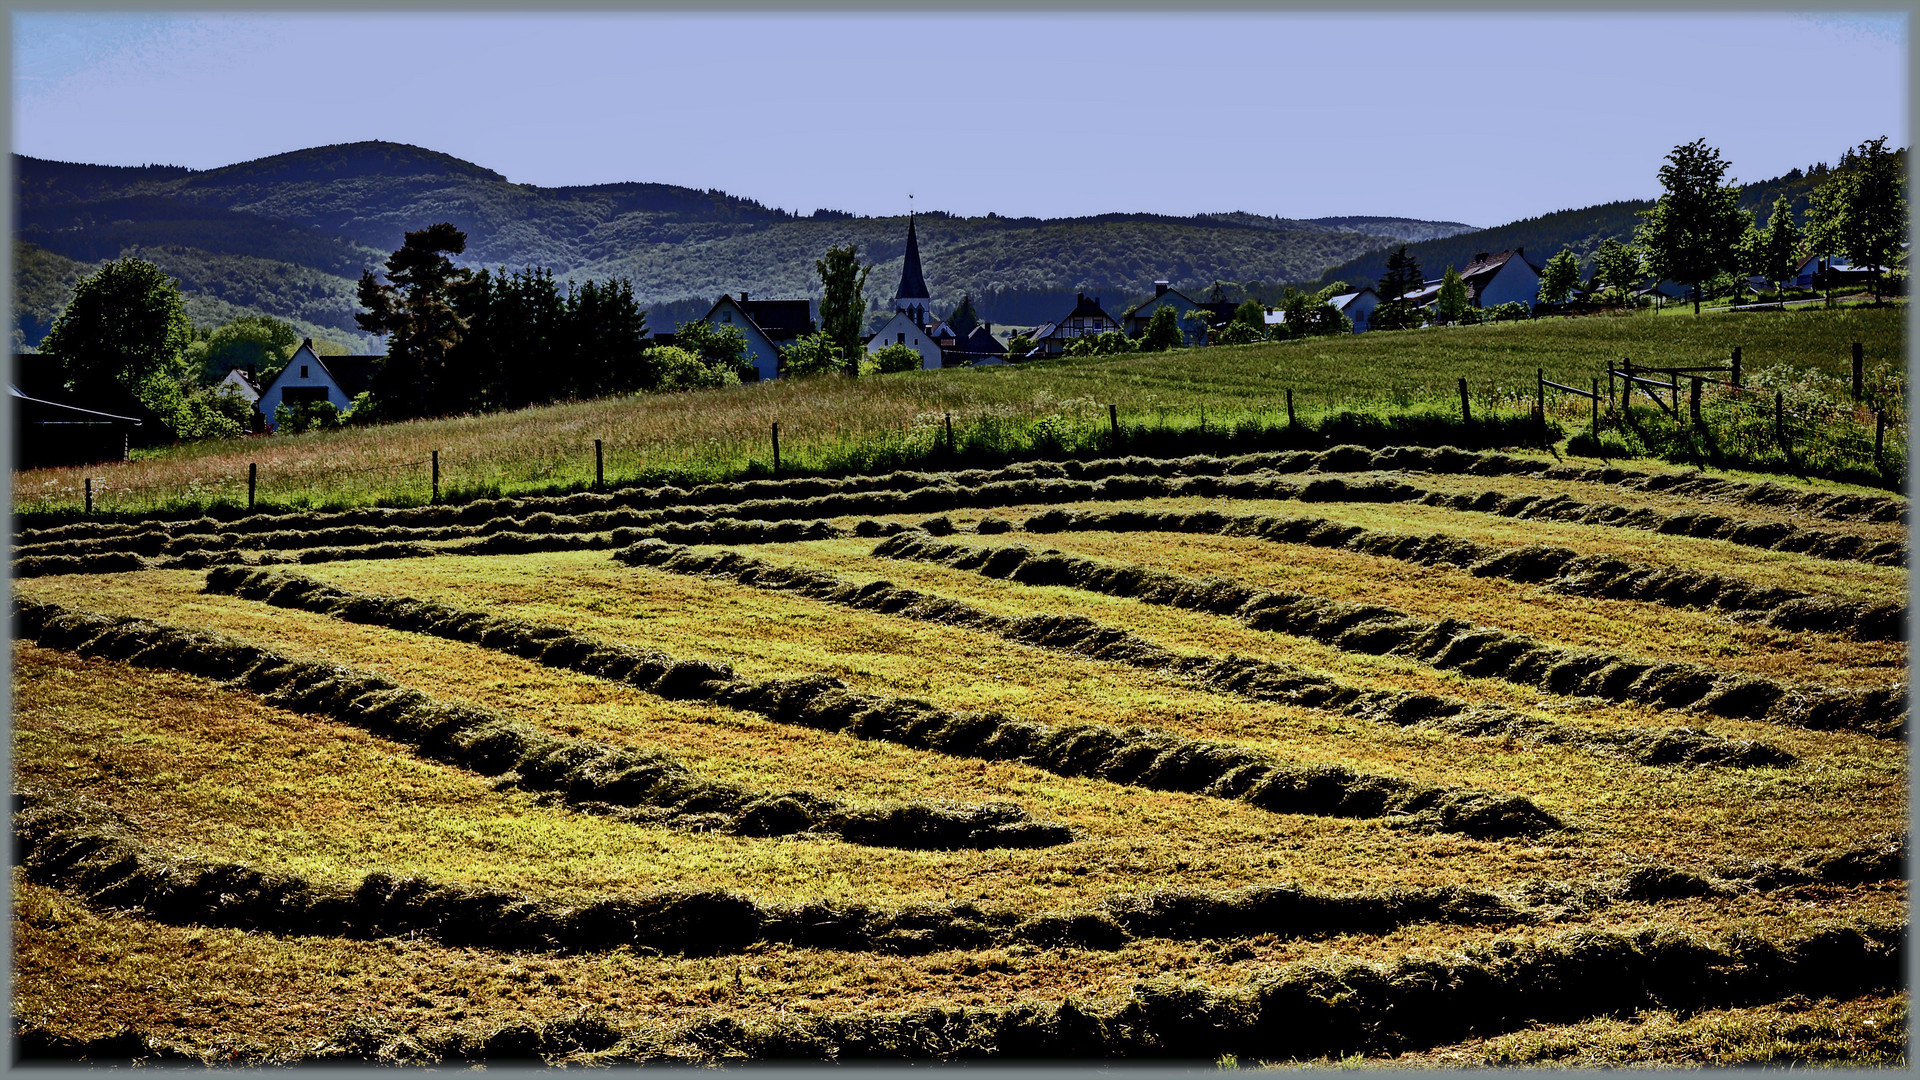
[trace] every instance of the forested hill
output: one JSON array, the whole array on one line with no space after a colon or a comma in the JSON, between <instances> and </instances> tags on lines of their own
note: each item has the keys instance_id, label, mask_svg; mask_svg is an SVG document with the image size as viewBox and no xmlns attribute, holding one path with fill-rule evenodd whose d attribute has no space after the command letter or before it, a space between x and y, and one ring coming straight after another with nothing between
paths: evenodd
<instances>
[{"instance_id":1,"label":"forested hill","mask_svg":"<svg viewBox=\"0 0 1920 1080\"><path fill-rule=\"evenodd\" d=\"M362 270L377 267L407 231L449 220L468 234L467 266L548 267L564 279L627 277L661 323L701 312L721 292L795 296L818 294L813 262L830 246L852 242L875 264L868 291L883 301L897 282L906 226L904 218L869 218L823 210L802 216L719 191L640 182L546 189L517 183L473 163L413 146L368 142L304 150L206 171L160 166L127 168L60 163L15 156L19 263L33 279L16 278L16 344L33 346L64 299L57 283L81 264L137 253L180 279L196 322L208 323L248 312L271 314L346 344L371 345L353 326L353 286ZM1399 240L1423 240L1466 230L1463 224L1380 217L1297 220L1238 213L1197 215L1112 214L1070 219L952 217L935 212L920 216L921 250L936 310L971 292L988 320L1025 324L1056 316L1077 290L1099 293L1113 306L1126 297L1151 294L1153 280L1166 277L1185 290L1205 290L1215 281L1273 283L1311 278L1327 267Z\"/></svg>"},{"instance_id":2,"label":"forested hill","mask_svg":"<svg viewBox=\"0 0 1920 1080\"><path fill-rule=\"evenodd\" d=\"M1590 260L1594 251L1609 237L1630 243L1641 212L1653 207L1653 199L1620 201L1586 208L1565 210L1490 228L1408 243L1408 249L1426 278L1437 278L1449 266L1458 268L1472 261L1475 255L1523 247L1529 261L1540 266L1564 247L1581 257L1583 274L1591 271ZM1765 224L1776 198L1787 194L1797 221L1804 219L1811 193L1825 177L1824 169L1811 173L1796 169L1780 177L1741 186L1740 207L1757 215L1756 224ZM1334 281L1372 285L1384 271L1387 249L1370 252L1325 271L1311 287L1317 288ZM1905 151L1899 153L1904 173Z\"/></svg>"}]
</instances>

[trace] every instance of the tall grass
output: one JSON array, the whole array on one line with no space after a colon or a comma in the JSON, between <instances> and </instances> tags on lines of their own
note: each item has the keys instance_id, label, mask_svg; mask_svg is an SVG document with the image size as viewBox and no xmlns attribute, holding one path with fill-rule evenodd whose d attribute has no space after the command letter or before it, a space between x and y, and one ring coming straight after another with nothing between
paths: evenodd
<instances>
[{"instance_id":1,"label":"tall grass","mask_svg":"<svg viewBox=\"0 0 1920 1080\"><path fill-rule=\"evenodd\" d=\"M1804 310L1671 318L1635 316L1556 319L986 368L847 379L831 375L675 395L644 395L322 433L215 441L174 447L126 463L15 473L16 512L79 509L87 476L94 476L96 511L130 513L244 507L249 463L259 464L259 503L277 509L419 504L429 499L429 452L440 450L443 499L579 490L594 480L593 441L603 439L608 482L720 480L771 471L771 425L779 423L783 472L835 472L999 460L1023 454L1083 452L1107 447L1107 404L1115 404L1136 452L1191 452L1287 438L1286 392L1302 425L1322 436L1408 433L1410 441L1429 441L1458 408L1457 379L1466 378L1475 419L1506 420L1459 439L1522 441L1538 368L1553 380L1584 387L1610 363L1689 365L1723 362L1737 344L1753 380L1775 364L1828 377L1847 374L1852 341L1863 342L1869 364L1905 366L1904 305L1876 309ZM1580 425L1584 401L1550 401L1550 414ZM1655 440L1618 446L1623 452L1668 452ZM949 413L954 426L951 454L945 428Z\"/></svg>"}]
</instances>

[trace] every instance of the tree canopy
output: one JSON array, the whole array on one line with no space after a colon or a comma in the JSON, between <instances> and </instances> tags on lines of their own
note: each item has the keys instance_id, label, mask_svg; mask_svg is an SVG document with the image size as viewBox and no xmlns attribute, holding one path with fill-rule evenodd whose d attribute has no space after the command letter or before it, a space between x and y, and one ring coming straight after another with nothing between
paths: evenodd
<instances>
[{"instance_id":1,"label":"tree canopy","mask_svg":"<svg viewBox=\"0 0 1920 1080\"><path fill-rule=\"evenodd\" d=\"M448 256L465 252L466 235L448 222L405 234L403 246L385 261L387 282L380 283L371 270L363 273L358 289L358 301L367 310L354 316L360 328L387 338L387 356L371 388L387 418L416 417L451 411L454 403L442 398L442 388L451 388L446 361L468 327L453 308L452 287L469 279L468 271L455 268Z\"/></svg>"},{"instance_id":2,"label":"tree canopy","mask_svg":"<svg viewBox=\"0 0 1920 1080\"><path fill-rule=\"evenodd\" d=\"M1750 218L1738 205L1739 187L1721 184L1729 164L1702 139L1674 148L1658 173L1664 193L1651 209L1644 211L1635 238L1652 273L1692 287L1697 314L1701 285L1717 273L1737 266L1737 246L1750 224Z\"/></svg>"},{"instance_id":3,"label":"tree canopy","mask_svg":"<svg viewBox=\"0 0 1920 1080\"><path fill-rule=\"evenodd\" d=\"M134 392L148 407L164 414L171 412L180 394L179 384L192 376L185 353L193 335L176 282L152 264L135 257L110 261L75 285L71 301L55 320L41 345L41 353L54 361L64 387L73 391L110 380Z\"/></svg>"},{"instance_id":4,"label":"tree canopy","mask_svg":"<svg viewBox=\"0 0 1920 1080\"><path fill-rule=\"evenodd\" d=\"M1902 193L1904 178L1895 154L1887 149L1885 136L1861 144L1831 182L1840 182L1841 210L1838 227L1839 246L1853 264L1872 271L1872 287L1876 303L1881 295L1881 271L1888 266L1907 232L1907 205Z\"/></svg>"},{"instance_id":5,"label":"tree canopy","mask_svg":"<svg viewBox=\"0 0 1920 1080\"><path fill-rule=\"evenodd\" d=\"M1548 260L1544 267L1536 299L1539 303L1554 305L1566 303L1579 282L1580 260L1571 250L1565 248Z\"/></svg>"},{"instance_id":6,"label":"tree canopy","mask_svg":"<svg viewBox=\"0 0 1920 1080\"><path fill-rule=\"evenodd\" d=\"M856 374L861 353L861 317L865 309L864 286L873 265L859 265L857 245L849 244L845 247L832 247L814 264L823 288L819 309L821 330L847 361L849 374Z\"/></svg>"}]
</instances>

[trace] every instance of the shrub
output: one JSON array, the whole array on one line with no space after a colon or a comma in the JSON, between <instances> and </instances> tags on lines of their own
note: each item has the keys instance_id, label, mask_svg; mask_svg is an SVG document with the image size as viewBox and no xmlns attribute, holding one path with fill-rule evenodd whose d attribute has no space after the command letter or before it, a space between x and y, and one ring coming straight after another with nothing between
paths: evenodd
<instances>
[{"instance_id":1,"label":"shrub","mask_svg":"<svg viewBox=\"0 0 1920 1080\"><path fill-rule=\"evenodd\" d=\"M662 346L651 350L654 368L658 375L657 390L664 392L671 392L720 387L739 380L732 368L711 366L698 354L677 346Z\"/></svg>"},{"instance_id":2,"label":"shrub","mask_svg":"<svg viewBox=\"0 0 1920 1080\"><path fill-rule=\"evenodd\" d=\"M331 401L300 402L290 405L283 400L275 409L275 431L282 434L296 434L311 430L335 430L342 426L341 414Z\"/></svg>"},{"instance_id":3,"label":"shrub","mask_svg":"<svg viewBox=\"0 0 1920 1080\"><path fill-rule=\"evenodd\" d=\"M917 370L922 367L922 357L917 351L906 345L897 343L888 345L874 352L871 358L877 370L882 374Z\"/></svg>"},{"instance_id":4,"label":"shrub","mask_svg":"<svg viewBox=\"0 0 1920 1080\"><path fill-rule=\"evenodd\" d=\"M1137 344L1138 351L1161 351L1179 347L1184 344L1176 313L1170 305L1162 305L1151 317Z\"/></svg>"},{"instance_id":5,"label":"shrub","mask_svg":"<svg viewBox=\"0 0 1920 1080\"><path fill-rule=\"evenodd\" d=\"M803 376L840 370L846 361L836 344L823 333L816 333L797 338L794 342L780 352L780 365L782 373L789 376Z\"/></svg>"}]
</instances>

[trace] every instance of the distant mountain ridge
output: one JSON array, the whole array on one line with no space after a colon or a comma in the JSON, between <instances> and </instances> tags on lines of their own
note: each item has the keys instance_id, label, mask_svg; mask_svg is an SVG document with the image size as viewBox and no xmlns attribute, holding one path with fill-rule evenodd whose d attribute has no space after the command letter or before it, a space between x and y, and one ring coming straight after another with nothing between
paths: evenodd
<instances>
[{"instance_id":1,"label":"distant mountain ridge","mask_svg":"<svg viewBox=\"0 0 1920 1080\"><path fill-rule=\"evenodd\" d=\"M207 170L167 166L121 167L52 162L16 155L16 250L37 275L29 289L16 273L16 345L34 346L54 314L45 307L71 266L136 253L180 278L195 320L205 323L256 310L359 348L373 343L352 324L353 288L362 270L378 267L409 230L449 220L469 235L466 266L549 267L561 279L629 278L658 326L700 314L719 292L817 297L813 262L830 246L852 242L875 265L867 291L876 302L890 297L904 248L905 220L819 211L804 217L725 192L639 182L546 188L513 183L497 172L443 153L396 143L364 142L303 150ZM1467 230L1465 224L1384 217L1298 220L1239 213L1176 216L1125 212L1056 219L954 216L936 212L920 216L921 243L936 311L953 306L968 292L988 320L1025 324L1049 318L1078 291L1101 293L1116 307L1127 297L1150 295L1156 278L1186 289L1207 289L1215 280L1275 283L1311 278L1325 268L1394 242L1423 240Z\"/></svg>"}]
</instances>

